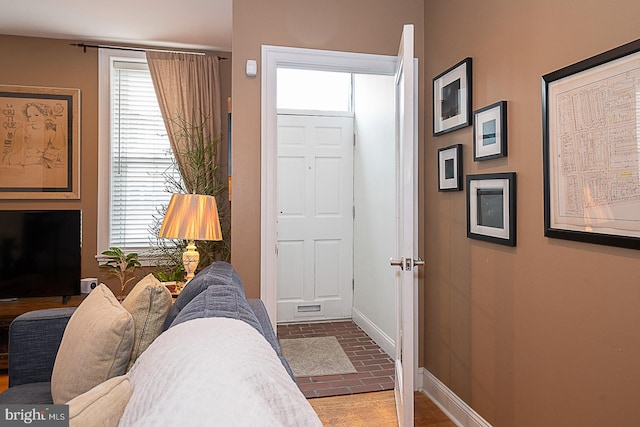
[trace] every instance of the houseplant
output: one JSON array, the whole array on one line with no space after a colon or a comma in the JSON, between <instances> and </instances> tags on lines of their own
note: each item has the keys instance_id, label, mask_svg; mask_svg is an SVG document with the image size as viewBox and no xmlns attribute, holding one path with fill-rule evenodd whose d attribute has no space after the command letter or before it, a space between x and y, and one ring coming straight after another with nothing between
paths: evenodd
<instances>
[{"instance_id":1,"label":"houseplant","mask_svg":"<svg viewBox=\"0 0 640 427\"><path fill-rule=\"evenodd\" d=\"M173 292L176 292L176 290L181 288L184 284L185 271L183 263L177 265L164 267L160 268L156 268L154 272L155 277L166 286Z\"/></svg>"},{"instance_id":2,"label":"houseplant","mask_svg":"<svg viewBox=\"0 0 640 427\"><path fill-rule=\"evenodd\" d=\"M141 266L141 263L139 262L137 253L131 253L127 254L119 248L115 247L111 247L101 254L108 260L104 263L99 265L100 269L104 270L107 275L113 276L117 277L120 283L120 292L119 299L124 300L126 285L136 277L132 274L136 268Z\"/></svg>"}]
</instances>

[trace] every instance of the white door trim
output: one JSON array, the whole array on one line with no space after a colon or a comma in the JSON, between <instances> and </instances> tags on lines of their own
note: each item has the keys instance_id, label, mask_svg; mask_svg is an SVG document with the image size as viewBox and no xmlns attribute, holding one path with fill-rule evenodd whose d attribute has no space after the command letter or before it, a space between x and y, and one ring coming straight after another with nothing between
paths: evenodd
<instances>
[{"instance_id":1,"label":"white door trim","mask_svg":"<svg viewBox=\"0 0 640 427\"><path fill-rule=\"evenodd\" d=\"M260 277L261 296L275 331L277 320L277 196L276 178L277 150L277 95L276 86L277 68L285 66L318 70L371 74L394 75L397 56L390 56L296 48L263 45L261 67L261 244Z\"/></svg>"}]
</instances>

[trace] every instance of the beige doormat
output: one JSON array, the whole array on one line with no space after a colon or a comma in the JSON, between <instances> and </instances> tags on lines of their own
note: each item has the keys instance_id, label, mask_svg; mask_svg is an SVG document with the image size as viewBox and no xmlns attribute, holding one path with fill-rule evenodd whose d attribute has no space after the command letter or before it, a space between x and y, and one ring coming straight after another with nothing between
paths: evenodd
<instances>
[{"instance_id":1,"label":"beige doormat","mask_svg":"<svg viewBox=\"0 0 640 427\"><path fill-rule=\"evenodd\" d=\"M280 340L281 349L283 354L289 363L295 376L300 377L333 375L355 373L357 372L334 335L329 337L298 338L292 339L284 339Z\"/></svg>"}]
</instances>

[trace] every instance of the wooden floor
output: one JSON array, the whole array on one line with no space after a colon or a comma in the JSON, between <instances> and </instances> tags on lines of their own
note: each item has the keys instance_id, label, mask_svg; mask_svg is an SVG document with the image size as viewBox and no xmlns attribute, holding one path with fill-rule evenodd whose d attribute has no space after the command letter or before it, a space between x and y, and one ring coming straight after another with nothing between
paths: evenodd
<instances>
[{"instance_id":1,"label":"wooden floor","mask_svg":"<svg viewBox=\"0 0 640 427\"><path fill-rule=\"evenodd\" d=\"M397 427L397 422L395 405L394 392L392 390L379 392L309 399L309 401L323 423L324 427L363 427L367 426L386 427ZM415 392L415 420L414 425L418 427L455 427L454 423L450 421L442 411L423 393Z\"/></svg>"},{"instance_id":2,"label":"wooden floor","mask_svg":"<svg viewBox=\"0 0 640 427\"><path fill-rule=\"evenodd\" d=\"M394 394L392 390L378 392L309 399L309 401L323 423L325 427L358 427L362 426L391 427L397 427ZM415 392L415 427L455 427L454 423L449 420L429 398L421 393ZM0 370L0 393L8 387L8 379L6 370Z\"/></svg>"}]
</instances>

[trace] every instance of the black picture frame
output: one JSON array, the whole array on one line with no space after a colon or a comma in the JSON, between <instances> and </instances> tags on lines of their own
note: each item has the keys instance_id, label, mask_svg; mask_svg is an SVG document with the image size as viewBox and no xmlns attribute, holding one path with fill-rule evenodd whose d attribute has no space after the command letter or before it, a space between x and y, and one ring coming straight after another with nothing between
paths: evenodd
<instances>
[{"instance_id":1,"label":"black picture frame","mask_svg":"<svg viewBox=\"0 0 640 427\"><path fill-rule=\"evenodd\" d=\"M516 172L505 172L504 173L482 174L467 175L466 179L467 193L466 207L467 211L467 237L474 239L490 242L512 247L516 247Z\"/></svg>"},{"instance_id":2,"label":"black picture frame","mask_svg":"<svg viewBox=\"0 0 640 427\"><path fill-rule=\"evenodd\" d=\"M14 199L18 200L35 199L41 200L56 199L80 199L80 90L76 88L59 88L7 85L0 85L0 142L0 199Z\"/></svg>"},{"instance_id":3,"label":"black picture frame","mask_svg":"<svg viewBox=\"0 0 640 427\"><path fill-rule=\"evenodd\" d=\"M483 161L507 156L507 101L503 100L477 110L473 114L473 157L474 161Z\"/></svg>"},{"instance_id":4,"label":"black picture frame","mask_svg":"<svg viewBox=\"0 0 640 427\"><path fill-rule=\"evenodd\" d=\"M637 148L640 144L640 137L635 129L640 116L637 105L637 80L640 73L640 39L542 76L544 207L544 233L546 237L634 249L640 249L640 159Z\"/></svg>"},{"instance_id":5,"label":"black picture frame","mask_svg":"<svg viewBox=\"0 0 640 427\"><path fill-rule=\"evenodd\" d=\"M471 115L472 99L472 58L468 57L455 65L433 78L433 135L438 136L470 125L472 117Z\"/></svg>"},{"instance_id":6,"label":"black picture frame","mask_svg":"<svg viewBox=\"0 0 640 427\"><path fill-rule=\"evenodd\" d=\"M450 146L438 149L438 191L442 192L453 191L461 191L463 188L462 161L462 144L456 144Z\"/></svg>"}]
</instances>

